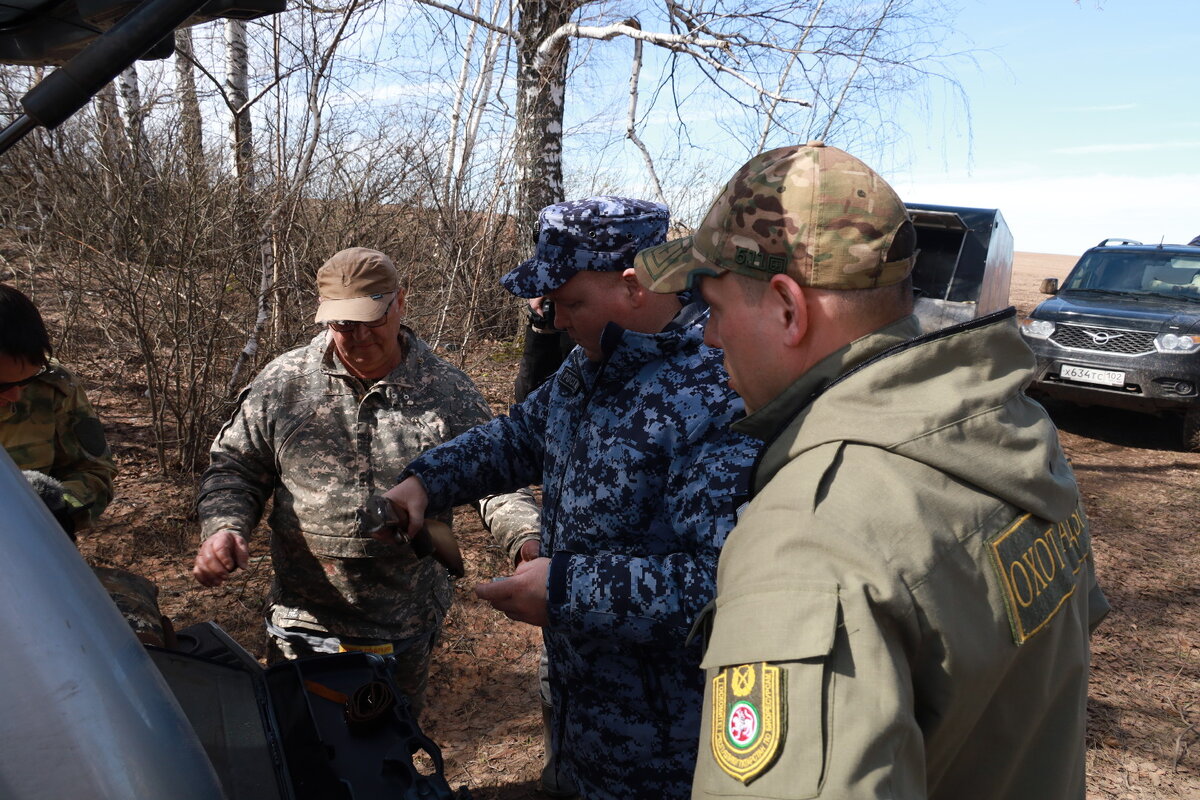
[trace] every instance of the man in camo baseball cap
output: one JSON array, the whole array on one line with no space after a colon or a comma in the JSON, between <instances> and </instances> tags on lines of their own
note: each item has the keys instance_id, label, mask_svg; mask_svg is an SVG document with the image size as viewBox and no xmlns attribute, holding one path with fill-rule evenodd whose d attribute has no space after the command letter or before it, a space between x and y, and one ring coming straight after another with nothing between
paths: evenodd
<instances>
[{"instance_id":1,"label":"man in camo baseball cap","mask_svg":"<svg viewBox=\"0 0 1200 800\"><path fill-rule=\"evenodd\" d=\"M548 206L539 213L539 233L534 256L500 278L502 285L514 295L524 298L540 297L560 287L580 271L619 272L633 266L633 258L638 251L664 243L670 214L665 206L644 200L612 196L596 196L579 200L562 202Z\"/></svg>"},{"instance_id":2,"label":"man in camo baseball cap","mask_svg":"<svg viewBox=\"0 0 1200 800\"><path fill-rule=\"evenodd\" d=\"M914 263L911 252L891 262L887 257L898 231L912 229L907 210L892 188L863 162L839 149L815 141L803 146L783 147L760 154L741 167L723 189L695 234L640 253L636 260L639 281L655 292L678 292L694 284L700 276L733 272L765 280L776 274L788 274L801 286L828 289L864 289L896 284L908 276Z\"/></svg>"},{"instance_id":3,"label":"man in camo baseball cap","mask_svg":"<svg viewBox=\"0 0 1200 800\"><path fill-rule=\"evenodd\" d=\"M913 311L912 267L917 236L899 198L875 172L841 150L813 143L762 153L737 171L694 236L638 255L638 282L664 293L695 285L710 308L703 341L722 352L729 380L748 412L730 428L764 442L742 494L737 524L720 548L715 597L695 627L706 631L705 690L691 800L781 797L915 796L932 800L1054 800L1085 797L1089 632L1109 609L1094 572L1087 517L1052 420L1025 392L1038 367L1010 309L923 334ZM1051 713L1022 714L1031 701Z\"/></svg>"}]
</instances>

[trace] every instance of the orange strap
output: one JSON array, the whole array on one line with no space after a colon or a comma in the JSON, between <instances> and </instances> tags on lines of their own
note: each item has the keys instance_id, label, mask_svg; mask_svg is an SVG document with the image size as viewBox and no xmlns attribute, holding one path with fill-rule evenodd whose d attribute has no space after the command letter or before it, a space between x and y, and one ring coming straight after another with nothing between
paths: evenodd
<instances>
[{"instance_id":1,"label":"orange strap","mask_svg":"<svg viewBox=\"0 0 1200 800\"><path fill-rule=\"evenodd\" d=\"M348 696L312 680L305 680L304 684L307 690L314 694L337 704L345 705L348 700Z\"/></svg>"}]
</instances>

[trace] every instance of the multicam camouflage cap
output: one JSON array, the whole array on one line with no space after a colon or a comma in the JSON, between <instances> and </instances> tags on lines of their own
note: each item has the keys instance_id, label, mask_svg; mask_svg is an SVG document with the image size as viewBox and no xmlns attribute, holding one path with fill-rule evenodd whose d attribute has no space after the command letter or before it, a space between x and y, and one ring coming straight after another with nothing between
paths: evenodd
<instances>
[{"instance_id":1,"label":"multicam camouflage cap","mask_svg":"<svg viewBox=\"0 0 1200 800\"><path fill-rule=\"evenodd\" d=\"M683 291L704 275L717 276L729 271L765 280L776 274L787 274L803 286L831 289L873 288L898 283L912 271L912 253L893 261L886 261L895 235L909 220L906 208L892 188L868 166L845 152L815 140L803 146L790 146L761 153L742 166L721 192L695 234L640 253L635 260L639 280L646 288L662 293Z\"/></svg>"},{"instance_id":2,"label":"multicam camouflage cap","mask_svg":"<svg viewBox=\"0 0 1200 800\"><path fill-rule=\"evenodd\" d=\"M381 252L367 248L355 247L339 251L327 260L317 272L317 286L320 299L315 321L319 323L345 320L350 321L370 322L383 317L399 287L398 273L390 258Z\"/></svg>"},{"instance_id":3,"label":"multicam camouflage cap","mask_svg":"<svg viewBox=\"0 0 1200 800\"><path fill-rule=\"evenodd\" d=\"M665 206L648 201L612 196L597 196L549 205L539 213L539 233L534 256L500 278L502 285L513 294L525 298L542 296L564 284L580 271L621 271L632 266L636 252L665 242L670 212Z\"/></svg>"}]
</instances>

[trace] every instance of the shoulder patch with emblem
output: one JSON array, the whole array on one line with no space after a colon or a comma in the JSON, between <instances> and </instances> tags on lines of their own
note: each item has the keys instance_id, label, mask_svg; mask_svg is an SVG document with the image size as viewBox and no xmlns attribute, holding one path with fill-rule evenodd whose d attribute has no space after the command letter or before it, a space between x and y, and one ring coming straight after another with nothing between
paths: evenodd
<instances>
[{"instance_id":1,"label":"shoulder patch with emblem","mask_svg":"<svg viewBox=\"0 0 1200 800\"><path fill-rule=\"evenodd\" d=\"M579 393L583 386L583 381L581 375L575 370L574 365L568 365L559 371L557 379L559 386L561 386L565 393L572 395Z\"/></svg>"},{"instance_id":2,"label":"shoulder patch with emblem","mask_svg":"<svg viewBox=\"0 0 1200 800\"><path fill-rule=\"evenodd\" d=\"M1090 538L1082 507L1078 507L1070 517L1060 523L1051 523L1025 514L988 542L993 566L1001 585L1015 645L1020 646L1050 622L1077 587L1077 575L1091 554Z\"/></svg>"},{"instance_id":3,"label":"shoulder patch with emblem","mask_svg":"<svg viewBox=\"0 0 1200 800\"><path fill-rule=\"evenodd\" d=\"M785 675L783 668L764 663L756 663L723 668L712 680L712 712L710 744L715 761L725 773L747 785L767 771L777 760L786 736L786 698Z\"/></svg>"}]
</instances>

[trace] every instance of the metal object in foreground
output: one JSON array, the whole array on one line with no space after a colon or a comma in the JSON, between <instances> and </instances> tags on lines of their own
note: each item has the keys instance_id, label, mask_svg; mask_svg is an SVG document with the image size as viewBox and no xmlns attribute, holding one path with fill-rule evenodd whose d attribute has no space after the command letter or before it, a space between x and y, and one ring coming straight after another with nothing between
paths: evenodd
<instances>
[{"instance_id":1,"label":"metal object in foreground","mask_svg":"<svg viewBox=\"0 0 1200 800\"><path fill-rule=\"evenodd\" d=\"M418 557L432 556L455 577L463 577L465 573L464 562L451 528L438 520L428 519L418 533L409 541L403 534L408 524L407 515L401 516L387 499L380 494L371 497L358 513L360 532L363 536L372 536L381 532L391 532L399 544L408 543Z\"/></svg>"},{"instance_id":2,"label":"metal object in foreground","mask_svg":"<svg viewBox=\"0 0 1200 800\"><path fill-rule=\"evenodd\" d=\"M0 636L6 644L0 672L0 795L14 800L85 797L100 800L213 800L224 797L218 779L192 728L160 674L92 572L8 456L0 448L0 494L5 512L0 520L0 608Z\"/></svg>"}]
</instances>

